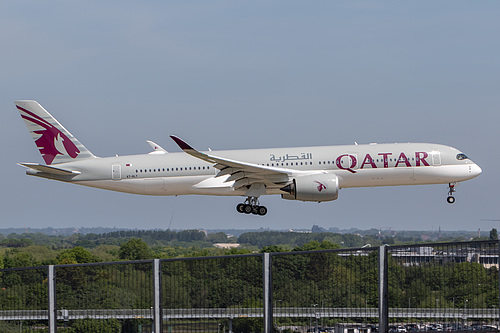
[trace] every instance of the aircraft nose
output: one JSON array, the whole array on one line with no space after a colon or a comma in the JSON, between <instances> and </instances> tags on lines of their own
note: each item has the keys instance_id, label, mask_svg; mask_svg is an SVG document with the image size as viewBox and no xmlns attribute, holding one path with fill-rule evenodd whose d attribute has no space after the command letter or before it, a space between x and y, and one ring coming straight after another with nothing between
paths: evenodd
<instances>
[{"instance_id":1,"label":"aircraft nose","mask_svg":"<svg viewBox=\"0 0 500 333\"><path fill-rule=\"evenodd\" d=\"M476 177L478 176L482 173L482 169L476 164L475 163L471 166L470 173L474 176L472 177Z\"/></svg>"}]
</instances>

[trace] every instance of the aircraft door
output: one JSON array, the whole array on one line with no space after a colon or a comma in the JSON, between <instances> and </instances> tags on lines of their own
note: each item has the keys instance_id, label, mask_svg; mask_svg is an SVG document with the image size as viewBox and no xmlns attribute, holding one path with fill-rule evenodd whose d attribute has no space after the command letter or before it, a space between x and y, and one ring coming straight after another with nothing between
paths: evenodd
<instances>
[{"instance_id":1,"label":"aircraft door","mask_svg":"<svg viewBox=\"0 0 500 333\"><path fill-rule=\"evenodd\" d=\"M439 166L441 165L441 161L440 152L438 151L433 151L432 153L431 151L433 165L435 166Z\"/></svg>"},{"instance_id":2,"label":"aircraft door","mask_svg":"<svg viewBox=\"0 0 500 333\"><path fill-rule=\"evenodd\" d=\"M112 180L121 180L121 165L112 165Z\"/></svg>"}]
</instances>

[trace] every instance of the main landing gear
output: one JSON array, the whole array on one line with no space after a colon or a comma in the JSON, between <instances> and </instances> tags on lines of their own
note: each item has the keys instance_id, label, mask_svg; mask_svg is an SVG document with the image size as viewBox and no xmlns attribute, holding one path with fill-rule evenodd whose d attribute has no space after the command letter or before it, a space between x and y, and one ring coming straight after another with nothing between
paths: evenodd
<instances>
[{"instance_id":1,"label":"main landing gear","mask_svg":"<svg viewBox=\"0 0 500 333\"><path fill-rule=\"evenodd\" d=\"M456 190L455 187L455 183L449 183L449 190L448 194L447 201L449 204L453 204L455 201L455 196L454 198L453 194Z\"/></svg>"},{"instance_id":2,"label":"main landing gear","mask_svg":"<svg viewBox=\"0 0 500 333\"><path fill-rule=\"evenodd\" d=\"M267 214L267 208L264 206L260 206L259 203L258 198L254 197L249 197L244 201L246 202L238 204L236 208L239 213L252 214L256 215L260 215L262 216Z\"/></svg>"}]
</instances>

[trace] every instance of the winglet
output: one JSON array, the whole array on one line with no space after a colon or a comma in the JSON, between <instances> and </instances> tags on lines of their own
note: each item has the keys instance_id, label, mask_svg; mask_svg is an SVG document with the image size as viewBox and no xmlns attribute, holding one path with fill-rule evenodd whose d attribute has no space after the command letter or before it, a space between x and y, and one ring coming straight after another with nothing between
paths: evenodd
<instances>
[{"instance_id":1,"label":"winglet","mask_svg":"<svg viewBox=\"0 0 500 333\"><path fill-rule=\"evenodd\" d=\"M147 140L147 143L153 148L153 152L149 153L150 154L163 154L167 153L167 151L159 145L153 141Z\"/></svg>"},{"instance_id":2,"label":"winglet","mask_svg":"<svg viewBox=\"0 0 500 333\"><path fill-rule=\"evenodd\" d=\"M183 151L192 156L200 159L210 163L216 163L216 161L210 156L204 153L198 151L192 147L187 143L181 139L173 135L170 136Z\"/></svg>"},{"instance_id":3,"label":"winglet","mask_svg":"<svg viewBox=\"0 0 500 333\"><path fill-rule=\"evenodd\" d=\"M186 142L179 138L173 135L170 136L182 150L196 150L188 144Z\"/></svg>"}]
</instances>

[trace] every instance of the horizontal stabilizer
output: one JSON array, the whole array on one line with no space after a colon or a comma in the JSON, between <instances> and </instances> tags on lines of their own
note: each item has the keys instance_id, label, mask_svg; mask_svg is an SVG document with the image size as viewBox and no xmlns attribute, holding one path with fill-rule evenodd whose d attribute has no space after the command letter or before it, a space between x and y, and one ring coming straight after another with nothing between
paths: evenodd
<instances>
[{"instance_id":1,"label":"horizontal stabilizer","mask_svg":"<svg viewBox=\"0 0 500 333\"><path fill-rule=\"evenodd\" d=\"M35 163L18 163L18 165L26 167L33 170L41 172L50 174L63 176L76 175L80 174L80 172L78 171L69 170L46 165L43 165Z\"/></svg>"}]
</instances>

